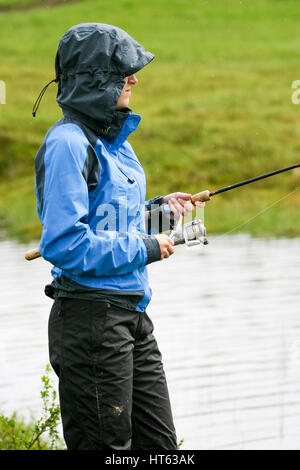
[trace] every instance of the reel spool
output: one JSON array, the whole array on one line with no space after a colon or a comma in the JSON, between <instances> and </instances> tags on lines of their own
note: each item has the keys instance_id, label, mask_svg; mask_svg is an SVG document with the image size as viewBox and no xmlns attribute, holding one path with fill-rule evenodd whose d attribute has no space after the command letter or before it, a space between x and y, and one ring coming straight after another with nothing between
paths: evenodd
<instances>
[{"instance_id":1,"label":"reel spool","mask_svg":"<svg viewBox=\"0 0 300 470\"><path fill-rule=\"evenodd\" d=\"M184 224L182 230L186 246L193 246L199 244L207 245L209 243L208 242L206 238L206 229L203 223L200 219L195 219L192 221Z\"/></svg>"},{"instance_id":2,"label":"reel spool","mask_svg":"<svg viewBox=\"0 0 300 470\"><path fill-rule=\"evenodd\" d=\"M208 243L206 236L206 229L201 219L195 219L182 225L182 215L180 214L175 228L170 232L169 237L174 240L174 244L177 245L181 244L185 244L189 247L199 244L207 245Z\"/></svg>"}]
</instances>

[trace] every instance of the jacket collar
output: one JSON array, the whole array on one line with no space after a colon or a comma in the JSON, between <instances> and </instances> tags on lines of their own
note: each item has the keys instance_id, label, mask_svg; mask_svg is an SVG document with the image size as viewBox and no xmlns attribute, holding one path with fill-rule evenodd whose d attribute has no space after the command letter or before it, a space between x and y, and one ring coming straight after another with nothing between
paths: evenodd
<instances>
[{"instance_id":1,"label":"jacket collar","mask_svg":"<svg viewBox=\"0 0 300 470\"><path fill-rule=\"evenodd\" d=\"M130 133L136 130L141 120L141 116L132 112L131 109L127 108L123 111L116 111L110 126L106 126L100 123L98 123L84 114L80 113L77 111L64 107L63 111L64 117L72 121L76 121L90 128L98 138L99 136L114 147L120 147L127 139Z\"/></svg>"},{"instance_id":2,"label":"jacket collar","mask_svg":"<svg viewBox=\"0 0 300 470\"><path fill-rule=\"evenodd\" d=\"M131 132L135 131L137 128L141 119L140 115L132 113L132 112L128 107L121 111L115 111L110 126L94 120L84 114L65 106L63 109L63 113L65 117L78 121L92 129L96 134L98 136L104 139L115 147L118 147L124 143Z\"/></svg>"},{"instance_id":3,"label":"jacket collar","mask_svg":"<svg viewBox=\"0 0 300 470\"><path fill-rule=\"evenodd\" d=\"M140 122L141 118L141 116L137 114L130 112L127 116L126 120L125 120L121 129L117 136L113 142L109 141L106 136L104 136L104 140L108 141L114 148L119 148L127 139L130 134L136 130Z\"/></svg>"}]
</instances>

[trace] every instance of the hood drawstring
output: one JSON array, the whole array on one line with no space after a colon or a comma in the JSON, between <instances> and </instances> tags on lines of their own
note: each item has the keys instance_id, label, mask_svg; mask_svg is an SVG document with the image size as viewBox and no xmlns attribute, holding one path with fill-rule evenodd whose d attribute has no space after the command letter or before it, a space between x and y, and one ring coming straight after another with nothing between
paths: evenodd
<instances>
[{"instance_id":1,"label":"hood drawstring","mask_svg":"<svg viewBox=\"0 0 300 470\"><path fill-rule=\"evenodd\" d=\"M59 78L57 76L56 78L52 80L47 84L44 87L40 93L33 107L32 114L33 117L37 116L36 115L37 110L44 94L46 91L49 85L54 82L58 82L59 80Z\"/></svg>"}]
</instances>

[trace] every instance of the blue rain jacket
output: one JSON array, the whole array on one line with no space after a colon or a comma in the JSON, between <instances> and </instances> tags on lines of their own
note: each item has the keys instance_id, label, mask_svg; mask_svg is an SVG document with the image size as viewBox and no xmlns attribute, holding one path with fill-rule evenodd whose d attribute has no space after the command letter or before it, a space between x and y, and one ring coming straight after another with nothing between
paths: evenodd
<instances>
[{"instance_id":1,"label":"blue rain jacket","mask_svg":"<svg viewBox=\"0 0 300 470\"><path fill-rule=\"evenodd\" d=\"M146 235L145 220L145 203L146 185L144 171L127 138L137 128L141 118L127 109L116 112L116 103L124 84L123 77L135 72L151 61L154 56L147 52L126 33L118 28L96 23L87 23L71 28L60 41L56 58L56 80L58 84L57 100L63 111L64 118L60 120L48 131L36 157L36 191L38 212L43 228L40 244L41 255L53 265L52 274L54 278L66 277L81 285L109 292L125 292L129 294L143 294L135 310L144 312L151 298L146 265L160 259L160 247L154 236Z\"/></svg>"}]
</instances>

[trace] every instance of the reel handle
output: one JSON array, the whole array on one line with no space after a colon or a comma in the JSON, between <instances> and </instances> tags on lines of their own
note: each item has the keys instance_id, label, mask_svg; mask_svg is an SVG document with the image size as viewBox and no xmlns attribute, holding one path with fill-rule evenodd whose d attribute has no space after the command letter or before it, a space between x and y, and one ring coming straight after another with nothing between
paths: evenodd
<instances>
[{"instance_id":1,"label":"reel handle","mask_svg":"<svg viewBox=\"0 0 300 470\"><path fill-rule=\"evenodd\" d=\"M211 199L210 195L210 191L208 190L207 190L197 193L191 197L192 204L193 203L197 201L204 202L205 202Z\"/></svg>"},{"instance_id":2,"label":"reel handle","mask_svg":"<svg viewBox=\"0 0 300 470\"><path fill-rule=\"evenodd\" d=\"M174 246L180 245L181 244L185 244L185 239L183 238L184 239L179 239L174 241Z\"/></svg>"},{"instance_id":3,"label":"reel handle","mask_svg":"<svg viewBox=\"0 0 300 470\"><path fill-rule=\"evenodd\" d=\"M41 257L41 255L38 248L37 248L30 250L25 253L25 259L29 261L30 261L39 257Z\"/></svg>"}]
</instances>

